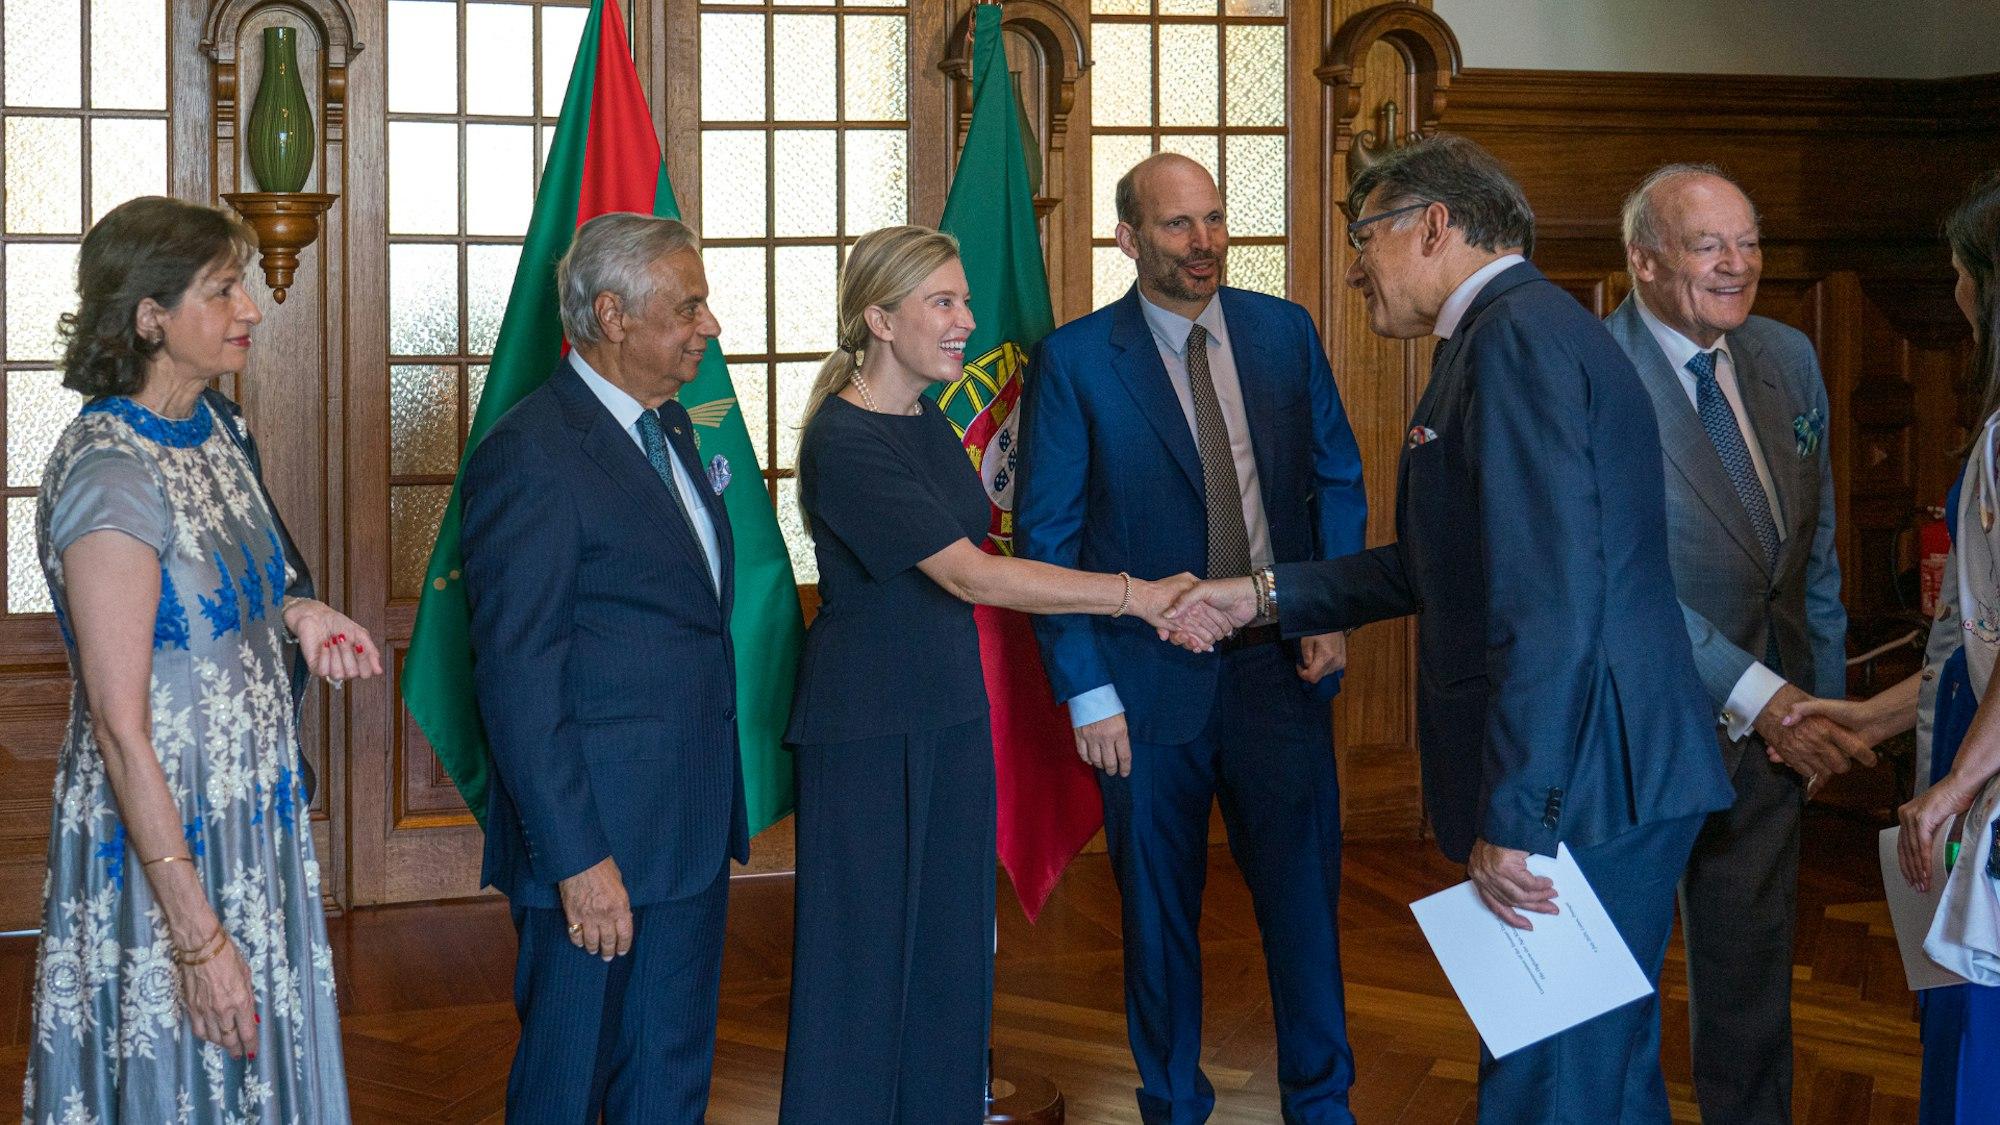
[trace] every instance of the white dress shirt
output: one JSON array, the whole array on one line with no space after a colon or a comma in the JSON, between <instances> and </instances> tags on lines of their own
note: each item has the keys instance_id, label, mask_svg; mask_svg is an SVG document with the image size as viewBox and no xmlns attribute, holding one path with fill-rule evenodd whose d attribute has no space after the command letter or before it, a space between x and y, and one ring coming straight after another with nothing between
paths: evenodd
<instances>
[{"instance_id":1,"label":"white dress shirt","mask_svg":"<svg viewBox=\"0 0 2000 1125\"><path fill-rule=\"evenodd\" d=\"M1526 260L1520 253L1504 254L1482 267L1460 283L1442 305L1434 329L1434 334L1441 339L1449 339L1456 331L1465 314L1478 295L1493 278Z\"/></svg>"},{"instance_id":2,"label":"white dress shirt","mask_svg":"<svg viewBox=\"0 0 2000 1125\"><path fill-rule=\"evenodd\" d=\"M1780 503L1765 457L1742 403L1732 355L1726 335L1715 345L1715 378L1742 435L1782 542L1785 526ZM1737 681L1723 707L1722 723L1731 740L1739 740L1749 733L1755 720L1786 681L1763 663L1754 661ZM1686 363L1704 348L1657 318L1635 292L1634 299L1642 319L1682 384L1692 406L1698 411L1698 381L1688 368Z\"/></svg>"},{"instance_id":3,"label":"white dress shirt","mask_svg":"<svg viewBox=\"0 0 2000 1125\"><path fill-rule=\"evenodd\" d=\"M1220 412L1228 432L1248 539L1253 571L1274 564L1267 519L1261 499L1261 485L1239 376L1220 300L1213 297L1195 319L1186 318L1152 303L1141 292L1138 301L1192 435L1196 435L1196 419L1186 355L1188 335L1197 323L1206 330L1209 372ZM1080 726L1124 712L1114 685L1107 684L1072 697L1068 703L1073 726Z\"/></svg>"},{"instance_id":4,"label":"white dress shirt","mask_svg":"<svg viewBox=\"0 0 2000 1125\"><path fill-rule=\"evenodd\" d=\"M717 592L721 589L721 562L719 541L713 520L698 488L707 486L705 481L698 484L669 444L668 457L679 498L701 545ZM644 455L645 449L637 421L647 409L634 398L596 372L576 351L572 349L569 359L575 371Z\"/></svg>"}]
</instances>

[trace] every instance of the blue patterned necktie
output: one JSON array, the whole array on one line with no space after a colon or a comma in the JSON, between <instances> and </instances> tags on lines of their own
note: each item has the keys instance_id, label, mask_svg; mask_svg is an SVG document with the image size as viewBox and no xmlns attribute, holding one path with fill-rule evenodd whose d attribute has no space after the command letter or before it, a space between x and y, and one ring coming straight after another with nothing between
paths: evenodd
<instances>
[{"instance_id":1,"label":"blue patterned necktie","mask_svg":"<svg viewBox=\"0 0 2000 1125\"><path fill-rule=\"evenodd\" d=\"M681 491L675 479L670 460L673 455L669 449L659 413L653 410L644 410L639 417L638 426L647 459L672 496L674 509L682 515L690 531L694 531L693 514L687 510Z\"/></svg>"},{"instance_id":2,"label":"blue patterned necktie","mask_svg":"<svg viewBox=\"0 0 2000 1125\"><path fill-rule=\"evenodd\" d=\"M1774 570L1781 541L1768 497L1756 472L1755 465L1734 412L1723 393L1715 374L1717 361L1714 351L1701 351L1691 358L1685 366L1696 376L1698 414L1703 427L1715 448L1734 489L1747 514L1754 533L1764 551L1766 564Z\"/></svg>"}]
</instances>

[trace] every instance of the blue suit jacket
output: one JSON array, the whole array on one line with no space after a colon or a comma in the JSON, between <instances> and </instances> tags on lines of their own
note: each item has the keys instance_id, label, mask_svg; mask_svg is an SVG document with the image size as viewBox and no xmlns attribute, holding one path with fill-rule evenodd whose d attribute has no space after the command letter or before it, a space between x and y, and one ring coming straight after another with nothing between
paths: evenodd
<instances>
[{"instance_id":1,"label":"blue suit jacket","mask_svg":"<svg viewBox=\"0 0 2000 1125\"><path fill-rule=\"evenodd\" d=\"M1436 437L1405 446L1398 472L1397 542L1327 563L1279 567L1280 623L1290 635L1419 613L1419 735L1426 800L1442 851L1463 861L1474 839L1543 854L1602 842L1638 825L1727 807L1734 798L1715 751L1712 713L1695 668L1667 556L1660 444L1652 405L1632 365L1601 323L1531 265L1523 262L1492 279L1473 302L1455 335L1439 345L1431 379L1412 421Z\"/></svg>"},{"instance_id":2,"label":"blue suit jacket","mask_svg":"<svg viewBox=\"0 0 2000 1125\"><path fill-rule=\"evenodd\" d=\"M728 518L718 498L703 491L721 545L723 582L719 598L704 555L680 502L567 361L495 424L468 460L462 484L464 578L470 605L475 687L494 768L488 803L483 880L525 907L558 906L556 882L613 856L634 906L682 898L708 888L729 856L747 858L746 822L736 728L734 664L729 628L733 570ZM707 477L683 457L697 482Z\"/></svg>"},{"instance_id":3,"label":"blue suit jacket","mask_svg":"<svg viewBox=\"0 0 2000 1125\"><path fill-rule=\"evenodd\" d=\"M1062 327L1042 340L1026 375L1017 499L1017 548L1023 556L1069 567L1153 579L1206 570L1206 505L1199 451L1143 315L1136 287L1116 302ZM1306 310L1290 301L1225 287L1218 292L1243 393L1274 557L1281 562L1333 557L1358 550L1364 542L1366 507L1359 454L1318 334ZM1165 745L1193 740L1207 721L1220 659L1165 646L1138 618L1056 614L1033 619L1052 688L1061 701L1109 683L1117 687L1133 739ZM1331 675L1322 685L1325 698L1338 689Z\"/></svg>"}]
</instances>

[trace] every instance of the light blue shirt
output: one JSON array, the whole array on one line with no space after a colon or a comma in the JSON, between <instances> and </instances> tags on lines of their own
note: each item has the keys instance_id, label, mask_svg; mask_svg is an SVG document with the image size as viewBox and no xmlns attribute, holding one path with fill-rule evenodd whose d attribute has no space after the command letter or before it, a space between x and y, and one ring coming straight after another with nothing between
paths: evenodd
<instances>
[{"instance_id":1,"label":"light blue shirt","mask_svg":"<svg viewBox=\"0 0 2000 1125\"><path fill-rule=\"evenodd\" d=\"M1182 408L1191 436L1196 433L1195 409L1187 367L1187 339L1193 327L1199 323L1208 333L1207 351L1211 381L1230 440L1231 453L1240 490L1253 570L1274 563L1266 514L1261 501L1261 485L1241 385L1220 300L1212 299L1192 321L1150 302L1141 291L1138 300L1176 396ZM1078 694L1067 701L1073 726L1082 726L1125 711L1114 685L1108 684Z\"/></svg>"},{"instance_id":2,"label":"light blue shirt","mask_svg":"<svg viewBox=\"0 0 2000 1125\"><path fill-rule=\"evenodd\" d=\"M677 455L673 455L670 448L668 457L679 498L701 545L717 592L721 587L721 560L718 536L711 516L698 488L706 485L705 481L698 484ZM644 455L644 442L638 427L638 420L647 409L630 395L598 374L578 352L571 350L570 363L582 380Z\"/></svg>"}]
</instances>

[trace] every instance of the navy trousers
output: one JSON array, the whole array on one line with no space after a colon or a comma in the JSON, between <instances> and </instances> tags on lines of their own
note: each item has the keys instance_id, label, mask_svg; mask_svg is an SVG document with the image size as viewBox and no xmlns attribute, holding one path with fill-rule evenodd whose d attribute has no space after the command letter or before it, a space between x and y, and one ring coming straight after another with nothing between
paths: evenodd
<instances>
[{"instance_id":1,"label":"navy trousers","mask_svg":"<svg viewBox=\"0 0 2000 1125\"><path fill-rule=\"evenodd\" d=\"M1660 1062L1661 1032L1657 989L1674 917L1677 884L1706 818L1701 814L1648 824L1591 847L1572 849L1573 857L1656 992L1496 1061L1482 1047L1478 1115L1481 1125L1667 1125L1671 1115ZM1530 916L1539 925L1548 920Z\"/></svg>"},{"instance_id":2,"label":"navy trousers","mask_svg":"<svg viewBox=\"0 0 2000 1125\"><path fill-rule=\"evenodd\" d=\"M607 962L571 944L562 910L515 907L512 912L519 940L514 997L523 1028L507 1087L507 1121L532 1125L563 1125L700 1123L705 1117L712 1069L728 886L727 860L708 889L688 898L636 907L633 911L634 937L630 953Z\"/></svg>"},{"instance_id":3,"label":"navy trousers","mask_svg":"<svg viewBox=\"0 0 2000 1125\"><path fill-rule=\"evenodd\" d=\"M793 977L780 1120L785 1125L976 1125L985 1118L984 1084L991 1006L996 881L994 764L988 719L930 732L797 748L798 796Z\"/></svg>"},{"instance_id":4,"label":"navy trousers","mask_svg":"<svg viewBox=\"0 0 2000 1125\"><path fill-rule=\"evenodd\" d=\"M1108 848L1121 896L1128 1034L1142 1084L1136 1093L1142 1119L1150 1125L1185 1125L1205 1121L1214 1107L1214 1090L1200 1067L1202 982L1198 931L1206 872L1210 808L1219 798L1232 852L1250 890L1265 952L1276 1027L1283 1120L1289 1125L1353 1122L1346 1100L1355 1072L1347 1038L1337 928L1340 857L1339 795L1327 707L1314 701L1280 645L1266 644L1225 654L1208 723L1199 737L1184 745L1133 744L1130 777L1100 775Z\"/></svg>"}]
</instances>

